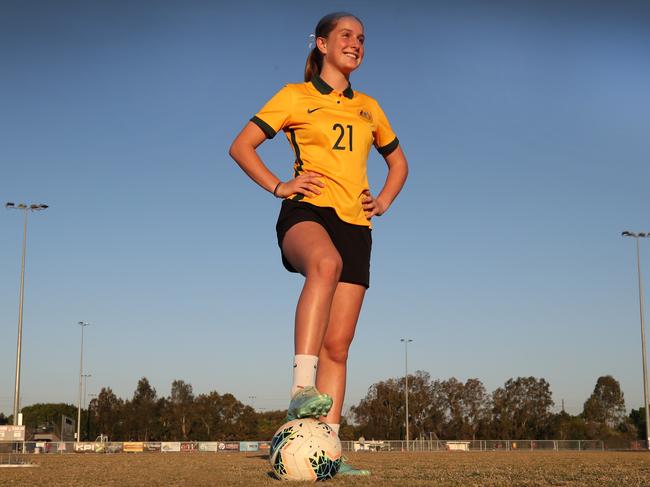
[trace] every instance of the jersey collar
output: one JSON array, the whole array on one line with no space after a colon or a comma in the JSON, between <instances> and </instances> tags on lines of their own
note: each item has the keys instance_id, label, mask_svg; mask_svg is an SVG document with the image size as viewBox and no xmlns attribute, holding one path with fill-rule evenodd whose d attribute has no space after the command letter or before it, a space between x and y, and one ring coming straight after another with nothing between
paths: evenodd
<instances>
[{"instance_id":1,"label":"jersey collar","mask_svg":"<svg viewBox=\"0 0 650 487\"><path fill-rule=\"evenodd\" d=\"M332 92L333 88L326 83L320 76L314 75L311 80L311 82L316 89L322 94L328 94ZM354 93L349 83L348 86L343 92L343 95L348 98L353 99Z\"/></svg>"}]
</instances>

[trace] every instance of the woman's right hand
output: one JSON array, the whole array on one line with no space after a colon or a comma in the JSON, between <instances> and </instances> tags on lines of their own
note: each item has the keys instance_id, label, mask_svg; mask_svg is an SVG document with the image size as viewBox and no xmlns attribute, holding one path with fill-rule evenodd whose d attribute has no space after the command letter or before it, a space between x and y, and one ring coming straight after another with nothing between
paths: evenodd
<instances>
[{"instance_id":1,"label":"woman's right hand","mask_svg":"<svg viewBox=\"0 0 650 487\"><path fill-rule=\"evenodd\" d=\"M301 194L307 197L312 197L321 194L320 188L325 188L325 183L320 179L324 177L319 173L307 171L288 181L279 183L274 193L279 198L285 198L290 196L293 194Z\"/></svg>"}]
</instances>

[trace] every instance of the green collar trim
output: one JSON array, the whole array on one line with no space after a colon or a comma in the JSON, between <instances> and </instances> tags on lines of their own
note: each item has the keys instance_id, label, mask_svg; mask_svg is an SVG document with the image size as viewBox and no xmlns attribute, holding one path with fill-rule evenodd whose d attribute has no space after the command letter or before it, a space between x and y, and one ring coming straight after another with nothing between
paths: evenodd
<instances>
[{"instance_id":1,"label":"green collar trim","mask_svg":"<svg viewBox=\"0 0 650 487\"><path fill-rule=\"evenodd\" d=\"M316 89L322 94L327 95L325 94L330 94L334 89L326 83L320 76L314 75L311 80L311 82ZM348 98L353 99L354 93L349 83L348 86L343 92L343 95Z\"/></svg>"}]
</instances>

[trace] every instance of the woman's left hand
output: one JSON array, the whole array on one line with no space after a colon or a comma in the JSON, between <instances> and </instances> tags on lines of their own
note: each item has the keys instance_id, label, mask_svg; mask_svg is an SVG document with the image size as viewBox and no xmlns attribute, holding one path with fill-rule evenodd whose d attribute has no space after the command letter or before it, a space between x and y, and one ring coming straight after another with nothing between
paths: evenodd
<instances>
[{"instance_id":1,"label":"woman's left hand","mask_svg":"<svg viewBox=\"0 0 650 487\"><path fill-rule=\"evenodd\" d=\"M363 191L362 205L363 209L366 214L366 218L369 220L374 216L381 216L387 210L387 206L379 199L374 197L368 189Z\"/></svg>"}]
</instances>

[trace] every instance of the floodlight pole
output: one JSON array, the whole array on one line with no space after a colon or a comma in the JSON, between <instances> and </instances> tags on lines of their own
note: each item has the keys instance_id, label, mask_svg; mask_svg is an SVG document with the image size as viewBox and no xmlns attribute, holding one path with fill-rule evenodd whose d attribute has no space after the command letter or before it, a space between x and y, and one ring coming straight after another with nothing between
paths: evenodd
<instances>
[{"instance_id":1,"label":"floodlight pole","mask_svg":"<svg viewBox=\"0 0 650 487\"><path fill-rule=\"evenodd\" d=\"M405 346L405 413L406 435L406 443L407 451L409 451L409 410L408 399L409 395L408 388L408 343L414 341L411 339L403 338L399 341L404 342Z\"/></svg>"},{"instance_id":2,"label":"floodlight pole","mask_svg":"<svg viewBox=\"0 0 650 487\"><path fill-rule=\"evenodd\" d=\"M81 336L80 359L79 386L78 410L77 427L77 442L81 441L80 433L81 431L81 414L82 394L83 372L83 354L84 328L90 325L90 323L79 321L78 324L81 328Z\"/></svg>"},{"instance_id":3,"label":"floodlight pole","mask_svg":"<svg viewBox=\"0 0 650 487\"><path fill-rule=\"evenodd\" d=\"M82 393L84 405L83 406L85 407L87 403L87 398L86 394L87 386L87 379L93 375L91 374L83 374L84 383L83 384L83 395ZM87 438L89 435L89 430L88 426L89 422L89 411L87 411L87 425L86 432Z\"/></svg>"},{"instance_id":4,"label":"floodlight pole","mask_svg":"<svg viewBox=\"0 0 650 487\"><path fill-rule=\"evenodd\" d=\"M650 416L648 394L647 369L646 348L646 342L644 320L643 295L640 261L640 249L639 238L643 238L650 237L650 233L641 232L637 233L636 232L624 231L621 236L628 237L634 237L636 241L637 259L637 271L638 279L639 301L640 321L641 331L642 358L643 376L644 404L645 413L646 433L646 448L650 451Z\"/></svg>"},{"instance_id":5,"label":"floodlight pole","mask_svg":"<svg viewBox=\"0 0 650 487\"><path fill-rule=\"evenodd\" d=\"M20 389L21 367L22 344L23 324L24 290L26 252L28 211L40 211L48 208L48 205L40 204L32 204L28 205L23 203L17 205L11 202L7 202L4 206L8 209L15 209L24 211L24 223L21 268L21 276L19 296L19 307L18 330L16 360L15 377L15 385L13 409L13 425L18 425L20 405Z\"/></svg>"}]
</instances>

